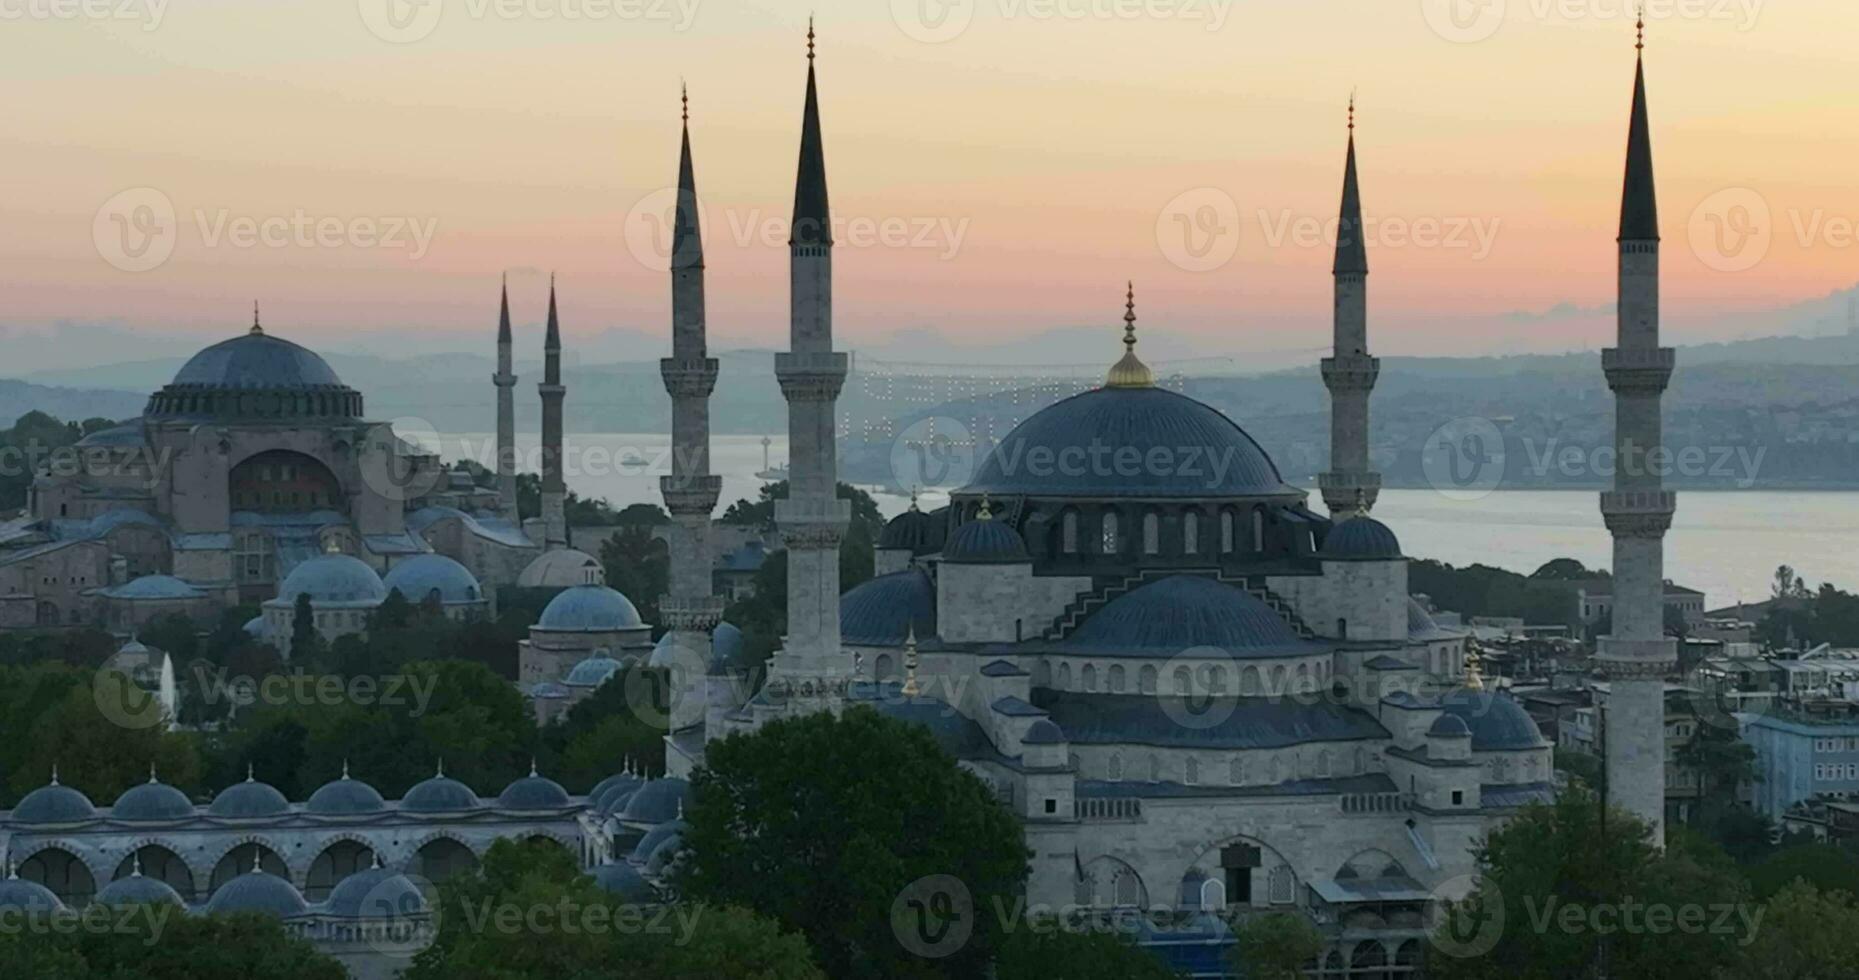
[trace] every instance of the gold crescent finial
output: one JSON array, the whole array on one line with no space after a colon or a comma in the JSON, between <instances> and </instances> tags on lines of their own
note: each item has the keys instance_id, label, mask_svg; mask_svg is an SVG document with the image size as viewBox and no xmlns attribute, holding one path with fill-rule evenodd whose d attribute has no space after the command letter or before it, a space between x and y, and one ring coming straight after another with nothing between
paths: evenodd
<instances>
[{"instance_id":1,"label":"gold crescent finial","mask_svg":"<svg viewBox=\"0 0 1859 980\"><path fill-rule=\"evenodd\" d=\"M1107 386L1115 388L1141 388L1154 386L1154 376L1150 369L1136 356L1136 320L1133 281L1129 281L1126 295L1125 332L1123 343L1126 349L1122 357L1112 368L1107 379Z\"/></svg>"}]
</instances>

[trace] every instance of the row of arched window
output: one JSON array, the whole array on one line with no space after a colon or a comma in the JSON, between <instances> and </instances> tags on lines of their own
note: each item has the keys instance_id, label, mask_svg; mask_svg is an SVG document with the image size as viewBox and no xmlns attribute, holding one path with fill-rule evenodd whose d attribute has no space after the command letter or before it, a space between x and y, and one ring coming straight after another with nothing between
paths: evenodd
<instances>
[{"instance_id":1,"label":"row of arched window","mask_svg":"<svg viewBox=\"0 0 1859 980\"><path fill-rule=\"evenodd\" d=\"M358 417L363 414L362 394L353 391L311 392L256 392L163 390L151 396L147 412L152 415L224 415L233 414L266 417L319 416Z\"/></svg>"},{"instance_id":2,"label":"row of arched window","mask_svg":"<svg viewBox=\"0 0 1859 980\"><path fill-rule=\"evenodd\" d=\"M1170 671L1167 690L1159 688L1161 676L1157 666L1148 663L1136 669L1134 693L1185 696L1274 696L1321 691L1331 678L1331 664L1320 657L1290 665L1283 663L1269 665L1210 663L1197 666L1177 665ZM1041 660L1035 665L1034 686L1053 690L1116 694L1130 692L1130 669L1119 662L1100 667L1096 662L1084 662L1074 671L1073 662Z\"/></svg>"},{"instance_id":3,"label":"row of arched window","mask_svg":"<svg viewBox=\"0 0 1859 980\"><path fill-rule=\"evenodd\" d=\"M1376 760L1366 747L1357 747L1353 751L1324 748L1314 751L1289 751L1231 755L1220 769L1218 759L1189 755L1177 765L1156 752L1127 759L1122 751L1113 751L1104 760L1101 775L1107 781L1144 781L1156 783L1179 781L1187 785L1210 784L1219 779L1232 786L1257 785L1274 785L1298 778L1331 778L1368 773Z\"/></svg>"},{"instance_id":4,"label":"row of arched window","mask_svg":"<svg viewBox=\"0 0 1859 980\"><path fill-rule=\"evenodd\" d=\"M1145 557L1164 554L1161 514L1153 509L1142 514L1133 538L1116 511L1106 511L1098 515L1092 541L1086 542L1083 537L1084 516L1076 509L1068 508L1060 515L1056 552L1067 555L1086 553L1122 556L1135 545ZM1209 554L1230 555L1246 551L1256 553L1264 550L1266 518L1262 506L1250 509L1246 536L1242 539L1242 517L1232 508L1221 509L1218 516L1217 538L1210 541L1204 533L1201 511L1185 510L1180 520L1179 554L1186 556Z\"/></svg>"}]
</instances>

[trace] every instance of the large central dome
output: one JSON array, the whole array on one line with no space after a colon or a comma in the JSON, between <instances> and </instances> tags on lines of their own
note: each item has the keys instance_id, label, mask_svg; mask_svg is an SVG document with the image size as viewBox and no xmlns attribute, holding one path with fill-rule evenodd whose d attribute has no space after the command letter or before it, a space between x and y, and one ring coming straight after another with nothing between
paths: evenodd
<instances>
[{"instance_id":1,"label":"large central dome","mask_svg":"<svg viewBox=\"0 0 1859 980\"><path fill-rule=\"evenodd\" d=\"M1300 492L1284 483L1274 463L1251 437L1217 409L1162 388L1108 386L1071 397L1041 410L1013 430L981 463L977 476L962 492L968 494L1099 497L1130 496L1162 498L1295 495Z\"/></svg>"},{"instance_id":2,"label":"large central dome","mask_svg":"<svg viewBox=\"0 0 1859 980\"><path fill-rule=\"evenodd\" d=\"M169 384L151 397L145 414L153 417L323 417L354 418L362 414L362 397L344 384L324 359L301 345L267 334L255 324L249 333L213 345L192 356Z\"/></svg>"}]
</instances>

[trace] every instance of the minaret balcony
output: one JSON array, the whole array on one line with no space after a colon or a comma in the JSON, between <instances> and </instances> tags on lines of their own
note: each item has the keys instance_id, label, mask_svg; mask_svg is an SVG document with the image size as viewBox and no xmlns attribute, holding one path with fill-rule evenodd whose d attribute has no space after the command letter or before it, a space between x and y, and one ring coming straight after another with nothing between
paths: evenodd
<instances>
[{"instance_id":1,"label":"minaret balcony","mask_svg":"<svg viewBox=\"0 0 1859 980\"><path fill-rule=\"evenodd\" d=\"M838 398L849 370L849 357L844 352L788 352L775 354L775 372L785 398L789 401L828 401Z\"/></svg>"},{"instance_id":2,"label":"minaret balcony","mask_svg":"<svg viewBox=\"0 0 1859 980\"><path fill-rule=\"evenodd\" d=\"M1380 359L1365 355L1343 355L1322 359L1321 364L1321 374L1326 387L1333 393L1370 391L1379 377Z\"/></svg>"},{"instance_id":3,"label":"minaret balcony","mask_svg":"<svg viewBox=\"0 0 1859 980\"><path fill-rule=\"evenodd\" d=\"M707 398L713 393L720 369L719 361L714 358L666 358L661 360L661 374L667 391L673 399Z\"/></svg>"},{"instance_id":4,"label":"minaret balcony","mask_svg":"<svg viewBox=\"0 0 1859 980\"><path fill-rule=\"evenodd\" d=\"M1377 500L1382 484L1381 474L1373 472L1325 472L1318 475L1318 488L1326 506L1333 515L1355 510L1358 500L1366 507L1372 507Z\"/></svg>"},{"instance_id":5,"label":"minaret balcony","mask_svg":"<svg viewBox=\"0 0 1859 980\"><path fill-rule=\"evenodd\" d=\"M1607 348L1602 351L1603 367L1610 389L1617 393L1660 393L1666 389L1675 367L1675 351L1671 348Z\"/></svg>"},{"instance_id":6,"label":"minaret balcony","mask_svg":"<svg viewBox=\"0 0 1859 980\"><path fill-rule=\"evenodd\" d=\"M1676 510L1676 491L1661 490L1624 490L1606 491L1601 494L1601 509L1605 523L1611 533L1621 537L1662 537L1669 528Z\"/></svg>"},{"instance_id":7,"label":"minaret balcony","mask_svg":"<svg viewBox=\"0 0 1859 980\"><path fill-rule=\"evenodd\" d=\"M660 624L671 631L686 631L707 632L713 630L722 619L726 601L720 596L684 597L666 596L661 598L659 604Z\"/></svg>"},{"instance_id":8,"label":"minaret balcony","mask_svg":"<svg viewBox=\"0 0 1859 980\"><path fill-rule=\"evenodd\" d=\"M851 502L836 498L789 497L775 500L775 520L785 543L790 547L809 548L832 548L840 545L851 518Z\"/></svg>"},{"instance_id":9,"label":"minaret balcony","mask_svg":"<svg viewBox=\"0 0 1859 980\"><path fill-rule=\"evenodd\" d=\"M675 474L660 477L660 489L668 512L674 516L710 515L714 511L721 492L721 477L715 475L683 476Z\"/></svg>"}]
</instances>

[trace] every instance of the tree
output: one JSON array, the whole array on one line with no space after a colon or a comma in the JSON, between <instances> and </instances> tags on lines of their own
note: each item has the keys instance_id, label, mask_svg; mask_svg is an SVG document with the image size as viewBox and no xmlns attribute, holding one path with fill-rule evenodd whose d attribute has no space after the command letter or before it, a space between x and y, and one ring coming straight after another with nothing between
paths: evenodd
<instances>
[{"instance_id":1,"label":"tree","mask_svg":"<svg viewBox=\"0 0 1859 980\"><path fill-rule=\"evenodd\" d=\"M1772 598L1778 600L1803 599L1808 598L1810 594L1804 581L1789 564L1779 565L1773 576L1772 591Z\"/></svg>"},{"instance_id":2,"label":"tree","mask_svg":"<svg viewBox=\"0 0 1859 980\"><path fill-rule=\"evenodd\" d=\"M1713 723L1707 719L1700 719L1691 738L1677 750L1676 760L1679 764L1696 772L1700 780L1700 798L1706 808L1736 799L1738 789L1757 780L1755 749L1742 740L1737 731L1725 725Z\"/></svg>"},{"instance_id":3,"label":"tree","mask_svg":"<svg viewBox=\"0 0 1859 980\"><path fill-rule=\"evenodd\" d=\"M1819 843L1809 843L1782 847L1753 864L1748 872L1756 897L1766 900L1778 894L1791 884L1798 881L1804 882L1824 892L1841 891L1852 892L1859 891L1859 857L1839 846Z\"/></svg>"},{"instance_id":4,"label":"tree","mask_svg":"<svg viewBox=\"0 0 1859 980\"><path fill-rule=\"evenodd\" d=\"M1019 924L1003 938L995 967L996 980L1173 980L1176 976L1157 955L1140 948L1119 933L1071 930L1052 920L1042 919Z\"/></svg>"},{"instance_id":5,"label":"tree","mask_svg":"<svg viewBox=\"0 0 1859 980\"><path fill-rule=\"evenodd\" d=\"M1569 558L1557 558L1545 563L1530 575L1530 579L1557 581L1576 581L1609 577L1607 572L1588 569L1584 564L1577 560Z\"/></svg>"},{"instance_id":6,"label":"tree","mask_svg":"<svg viewBox=\"0 0 1859 980\"><path fill-rule=\"evenodd\" d=\"M44 930L14 927L0 932L0 962L7 963L7 975L42 980L346 980L348 973L338 962L317 952L307 941L291 935L276 918L264 915L196 916L169 909L153 909L144 914L110 915L110 928L60 928L50 924Z\"/></svg>"},{"instance_id":7,"label":"tree","mask_svg":"<svg viewBox=\"0 0 1859 980\"><path fill-rule=\"evenodd\" d=\"M959 767L924 728L885 717L863 705L836 717L828 712L778 720L753 733L734 735L707 747L707 767L695 774L685 857L674 875L680 894L692 901L749 908L807 936L827 973L836 977L919 975L977 977L995 954L1004 927L989 911L1012 907L1025 879L1029 856L1017 822L977 777ZM939 896L954 921L966 915L974 926L967 943L938 961L919 960L902 946L889 913L907 888L951 879L961 882L970 900L964 903L948 892Z\"/></svg>"},{"instance_id":8,"label":"tree","mask_svg":"<svg viewBox=\"0 0 1859 980\"><path fill-rule=\"evenodd\" d=\"M607 584L632 600L647 623L659 623L659 601L669 590L670 559L667 544L654 536L650 525L632 524L623 527L601 543L599 557L604 568Z\"/></svg>"},{"instance_id":9,"label":"tree","mask_svg":"<svg viewBox=\"0 0 1859 980\"><path fill-rule=\"evenodd\" d=\"M1808 980L1859 977L1859 906L1855 906L1851 893L1840 891L1822 891L1799 879L1776 894L1764 908L1761 924L1733 967L1726 965L1717 975L1725 980Z\"/></svg>"},{"instance_id":10,"label":"tree","mask_svg":"<svg viewBox=\"0 0 1859 980\"><path fill-rule=\"evenodd\" d=\"M162 651L174 658L177 664L193 659L200 648L198 627L190 617L180 613L169 613L152 619L139 630L136 638L142 643L154 649Z\"/></svg>"},{"instance_id":11,"label":"tree","mask_svg":"<svg viewBox=\"0 0 1859 980\"><path fill-rule=\"evenodd\" d=\"M1236 944L1231 955L1233 966L1249 980L1299 980L1306 966L1314 962L1323 950L1324 938L1304 915L1292 913L1273 913L1245 920L1235 931Z\"/></svg>"},{"instance_id":12,"label":"tree","mask_svg":"<svg viewBox=\"0 0 1859 980\"><path fill-rule=\"evenodd\" d=\"M293 606L292 635L291 654L293 658L304 659L313 658L322 648L322 637L316 626L314 609L310 595L306 592L300 592L295 598Z\"/></svg>"},{"instance_id":13,"label":"tree","mask_svg":"<svg viewBox=\"0 0 1859 980\"><path fill-rule=\"evenodd\" d=\"M199 745L194 735L167 732L147 713L155 709L154 701L118 672L106 670L69 687L60 699L18 727L4 728L26 747L17 769L11 771L10 788L19 795L45 784L55 766L63 783L77 788L103 806L131 787L148 781L152 769L162 780L190 794L200 790L202 767Z\"/></svg>"}]
</instances>

